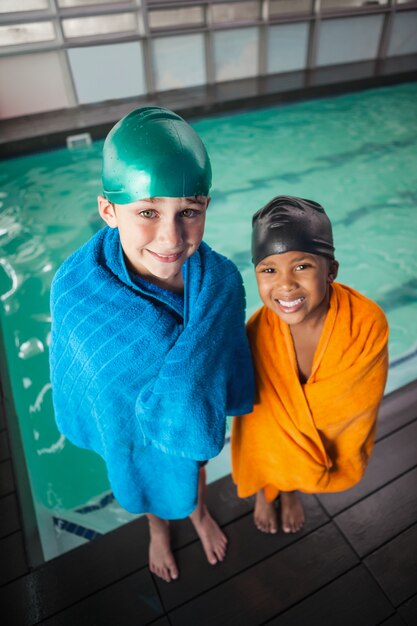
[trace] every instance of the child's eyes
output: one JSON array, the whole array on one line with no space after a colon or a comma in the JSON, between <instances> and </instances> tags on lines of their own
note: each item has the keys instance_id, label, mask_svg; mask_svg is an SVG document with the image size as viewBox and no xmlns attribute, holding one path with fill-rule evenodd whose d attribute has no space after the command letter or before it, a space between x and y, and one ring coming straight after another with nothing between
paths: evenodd
<instances>
[{"instance_id":1,"label":"child's eyes","mask_svg":"<svg viewBox=\"0 0 417 626\"><path fill-rule=\"evenodd\" d=\"M151 209L147 209L149 210L143 210L139 212L139 215L142 217L149 219L149 218L153 218L156 216L156 212L153 210Z\"/></svg>"},{"instance_id":2,"label":"child's eyes","mask_svg":"<svg viewBox=\"0 0 417 626\"><path fill-rule=\"evenodd\" d=\"M197 216L201 213L199 211L194 209L189 208L181 211L181 215L186 218L192 218Z\"/></svg>"},{"instance_id":3,"label":"child's eyes","mask_svg":"<svg viewBox=\"0 0 417 626\"><path fill-rule=\"evenodd\" d=\"M294 271L301 271L309 269L313 266L312 265L308 263L303 263L296 266L295 265ZM260 268L259 272L265 274L275 274L277 270L273 267L265 267L261 269Z\"/></svg>"},{"instance_id":4,"label":"child's eyes","mask_svg":"<svg viewBox=\"0 0 417 626\"><path fill-rule=\"evenodd\" d=\"M183 217L188 218L192 218L197 217L200 213L201 212L195 209L185 209L180 212L180 216ZM143 210L138 213L138 215L144 218L148 219L152 219L157 217L158 216L157 212L153 209L146 209L148 210Z\"/></svg>"}]
</instances>

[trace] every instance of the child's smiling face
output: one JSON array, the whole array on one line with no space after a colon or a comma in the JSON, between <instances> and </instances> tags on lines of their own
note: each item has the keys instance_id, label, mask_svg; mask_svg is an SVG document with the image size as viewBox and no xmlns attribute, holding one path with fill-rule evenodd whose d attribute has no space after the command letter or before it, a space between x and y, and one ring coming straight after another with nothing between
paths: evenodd
<instances>
[{"instance_id":1,"label":"child's smiling face","mask_svg":"<svg viewBox=\"0 0 417 626\"><path fill-rule=\"evenodd\" d=\"M285 322L290 325L306 322L314 323L322 320L328 309L330 292L329 285L337 276L338 265L337 261L318 255L297 251L291 251L285 253L271 255L262 260L256 267L256 277L260 296L264 304L280 317Z\"/></svg>"},{"instance_id":2,"label":"child's smiling face","mask_svg":"<svg viewBox=\"0 0 417 626\"><path fill-rule=\"evenodd\" d=\"M145 199L122 205L113 205L100 195L98 201L100 214L109 226L118 229L123 250L129 269L141 276L167 289L176 290L182 286L182 265L198 248L203 237L206 213L209 200L207 197L199 196L188 198L174 198L164 197Z\"/></svg>"}]
</instances>

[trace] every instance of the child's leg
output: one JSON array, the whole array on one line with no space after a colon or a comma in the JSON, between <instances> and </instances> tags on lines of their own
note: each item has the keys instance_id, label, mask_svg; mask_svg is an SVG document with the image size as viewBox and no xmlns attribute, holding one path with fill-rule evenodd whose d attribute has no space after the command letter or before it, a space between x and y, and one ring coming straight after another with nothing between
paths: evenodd
<instances>
[{"instance_id":1,"label":"child's leg","mask_svg":"<svg viewBox=\"0 0 417 626\"><path fill-rule=\"evenodd\" d=\"M275 534L278 530L277 512L276 511L275 502L268 502L266 499L263 488L257 493L254 514L254 519L256 527L262 532Z\"/></svg>"},{"instance_id":2,"label":"child's leg","mask_svg":"<svg viewBox=\"0 0 417 626\"><path fill-rule=\"evenodd\" d=\"M281 513L282 529L284 533L293 533L298 531L303 527L305 519L304 510L300 499L297 493L295 491L291 492L280 492Z\"/></svg>"},{"instance_id":3,"label":"child's leg","mask_svg":"<svg viewBox=\"0 0 417 626\"><path fill-rule=\"evenodd\" d=\"M169 530L169 522L158 517L152 514L147 514L149 525L150 535L149 558L149 565L150 571L167 582L177 579L179 574L177 566L171 550Z\"/></svg>"},{"instance_id":4,"label":"child's leg","mask_svg":"<svg viewBox=\"0 0 417 626\"><path fill-rule=\"evenodd\" d=\"M226 553L227 538L210 514L205 503L206 481L206 475L205 468L201 466L200 471L198 495L198 504L196 508L190 516L190 518L202 543L204 551L210 564L214 565L218 562L223 561Z\"/></svg>"}]
</instances>

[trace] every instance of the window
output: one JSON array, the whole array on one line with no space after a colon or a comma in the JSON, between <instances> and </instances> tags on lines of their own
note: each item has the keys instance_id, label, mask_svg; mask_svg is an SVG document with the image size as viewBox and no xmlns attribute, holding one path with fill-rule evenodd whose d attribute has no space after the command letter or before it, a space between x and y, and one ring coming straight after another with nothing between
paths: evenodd
<instances>
[{"instance_id":1,"label":"window","mask_svg":"<svg viewBox=\"0 0 417 626\"><path fill-rule=\"evenodd\" d=\"M260 3L256 2L241 2L237 3L231 3L213 4L212 9L213 23L218 24L222 23L245 22L258 20L260 16Z\"/></svg>"},{"instance_id":2,"label":"window","mask_svg":"<svg viewBox=\"0 0 417 626\"><path fill-rule=\"evenodd\" d=\"M153 53L155 64L155 77L157 89L161 91L173 89L179 89L204 84L206 80L204 54L204 38L203 34L198 33L171 37L155 38L152 43Z\"/></svg>"},{"instance_id":3,"label":"window","mask_svg":"<svg viewBox=\"0 0 417 626\"><path fill-rule=\"evenodd\" d=\"M320 29L320 37L318 45L317 62L318 66L357 62L376 58L382 29L383 15L374 15L358 16L323 20Z\"/></svg>"},{"instance_id":4,"label":"window","mask_svg":"<svg viewBox=\"0 0 417 626\"><path fill-rule=\"evenodd\" d=\"M64 19L62 22L64 35L67 39L87 37L99 35L106 35L120 33L131 33L137 31L137 22L134 13L120 13L118 14L89 17L85 17Z\"/></svg>"},{"instance_id":5,"label":"window","mask_svg":"<svg viewBox=\"0 0 417 626\"><path fill-rule=\"evenodd\" d=\"M59 7L64 8L88 6L96 5L100 5L112 3L122 3L126 4L127 3L132 2L132 0L57 0Z\"/></svg>"},{"instance_id":6,"label":"window","mask_svg":"<svg viewBox=\"0 0 417 626\"><path fill-rule=\"evenodd\" d=\"M300 22L295 23L274 25L269 27L267 36L268 52L268 65L267 69L268 73L276 73L292 71L304 69L306 65L308 40L308 23Z\"/></svg>"},{"instance_id":7,"label":"window","mask_svg":"<svg viewBox=\"0 0 417 626\"><path fill-rule=\"evenodd\" d=\"M258 28L255 27L230 30L222 30L214 33L214 55L216 79L219 81L225 81L256 76L258 71Z\"/></svg>"},{"instance_id":8,"label":"window","mask_svg":"<svg viewBox=\"0 0 417 626\"><path fill-rule=\"evenodd\" d=\"M321 0L321 9L324 11L334 9L365 8L381 6L388 4L388 0Z\"/></svg>"},{"instance_id":9,"label":"window","mask_svg":"<svg viewBox=\"0 0 417 626\"><path fill-rule=\"evenodd\" d=\"M48 0L0 0L0 13L18 12L29 11L41 10L45 10L49 8L49 4Z\"/></svg>"},{"instance_id":10,"label":"window","mask_svg":"<svg viewBox=\"0 0 417 626\"><path fill-rule=\"evenodd\" d=\"M394 20L392 31L389 44L388 55L392 56L414 54L417 52L417 11L402 11L396 13Z\"/></svg>"},{"instance_id":11,"label":"window","mask_svg":"<svg viewBox=\"0 0 417 626\"><path fill-rule=\"evenodd\" d=\"M55 30L52 22L48 21L43 22L20 24L16 24L4 26L0 26L0 46L22 45L23 44L50 41L55 39Z\"/></svg>"},{"instance_id":12,"label":"window","mask_svg":"<svg viewBox=\"0 0 417 626\"><path fill-rule=\"evenodd\" d=\"M151 30L169 28L171 29L177 26L189 27L199 25L204 25L204 16L203 7L199 6L194 6L196 7L161 10L150 10L148 13L149 26Z\"/></svg>"},{"instance_id":13,"label":"window","mask_svg":"<svg viewBox=\"0 0 417 626\"><path fill-rule=\"evenodd\" d=\"M102 45L70 48L68 54L74 83L79 103L83 104L108 100L133 97L145 93L146 89L143 65L142 47L139 41L125 42Z\"/></svg>"},{"instance_id":14,"label":"window","mask_svg":"<svg viewBox=\"0 0 417 626\"><path fill-rule=\"evenodd\" d=\"M269 13L271 17L291 14L302 13L310 13L312 4L311 0L271 0L270 3Z\"/></svg>"}]
</instances>

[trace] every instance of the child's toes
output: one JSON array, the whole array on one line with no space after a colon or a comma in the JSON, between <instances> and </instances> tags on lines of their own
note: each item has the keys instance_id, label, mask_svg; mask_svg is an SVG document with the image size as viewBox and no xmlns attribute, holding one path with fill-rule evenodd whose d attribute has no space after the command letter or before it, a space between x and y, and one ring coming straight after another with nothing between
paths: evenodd
<instances>
[{"instance_id":1,"label":"child's toes","mask_svg":"<svg viewBox=\"0 0 417 626\"><path fill-rule=\"evenodd\" d=\"M255 524L259 531L263 532L267 532L267 528L264 522L260 521L256 521Z\"/></svg>"},{"instance_id":2,"label":"child's toes","mask_svg":"<svg viewBox=\"0 0 417 626\"><path fill-rule=\"evenodd\" d=\"M215 551L215 552L218 562L222 562L224 560L226 552L226 550L225 546L218 546Z\"/></svg>"},{"instance_id":3,"label":"child's toes","mask_svg":"<svg viewBox=\"0 0 417 626\"><path fill-rule=\"evenodd\" d=\"M220 554L223 560L226 554L227 548L227 540L226 540L220 544L219 549Z\"/></svg>"},{"instance_id":4,"label":"child's toes","mask_svg":"<svg viewBox=\"0 0 417 626\"><path fill-rule=\"evenodd\" d=\"M209 552L207 555L208 560L211 565L213 565L217 564L218 560L218 559L215 553L213 552Z\"/></svg>"},{"instance_id":5,"label":"child's toes","mask_svg":"<svg viewBox=\"0 0 417 626\"><path fill-rule=\"evenodd\" d=\"M162 578L167 582L171 582L171 576L168 568L163 568L162 571Z\"/></svg>"},{"instance_id":6,"label":"child's toes","mask_svg":"<svg viewBox=\"0 0 417 626\"><path fill-rule=\"evenodd\" d=\"M267 532L271 534L276 534L278 531L278 523L276 518L274 516L272 519L270 518L267 523Z\"/></svg>"}]
</instances>

